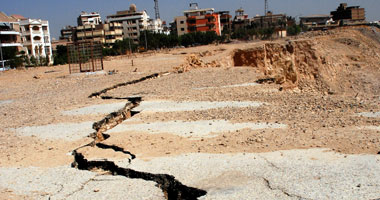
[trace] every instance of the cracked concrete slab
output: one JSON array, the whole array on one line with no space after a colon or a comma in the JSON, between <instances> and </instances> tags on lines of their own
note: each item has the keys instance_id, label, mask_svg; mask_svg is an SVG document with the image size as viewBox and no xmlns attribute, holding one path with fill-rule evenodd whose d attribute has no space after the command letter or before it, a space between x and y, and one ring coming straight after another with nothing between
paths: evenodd
<instances>
[{"instance_id":1,"label":"cracked concrete slab","mask_svg":"<svg viewBox=\"0 0 380 200\"><path fill-rule=\"evenodd\" d=\"M128 196L128 199L165 199L162 192L159 188L155 187L155 183L141 180L129 179L119 176L103 175L99 175L93 172L77 170L68 166L61 166L63 167L49 168L36 168L32 167L26 168L0 168L0 187L10 189L17 195L26 195L30 199L124 199Z\"/></svg>"},{"instance_id":2,"label":"cracked concrete slab","mask_svg":"<svg viewBox=\"0 0 380 200\"><path fill-rule=\"evenodd\" d=\"M206 87L192 88L195 90L201 90L214 89L218 89L229 88L244 87L257 86L260 84L256 83L245 83L241 84L229 85L217 87Z\"/></svg>"},{"instance_id":3,"label":"cracked concrete slab","mask_svg":"<svg viewBox=\"0 0 380 200\"><path fill-rule=\"evenodd\" d=\"M94 105L76 109L65 111L62 112L62 114L67 115L89 115L104 114L108 114L112 112L114 112L124 107L126 103L127 102L120 102L122 103L103 104Z\"/></svg>"},{"instance_id":4,"label":"cracked concrete slab","mask_svg":"<svg viewBox=\"0 0 380 200\"><path fill-rule=\"evenodd\" d=\"M54 140L58 140L75 141L87 137L90 133L95 131L92 128L93 122L85 122L81 123L67 123L51 124L43 126L31 126L14 129L12 129L17 135L24 136L31 136L38 137L44 139Z\"/></svg>"},{"instance_id":5,"label":"cracked concrete slab","mask_svg":"<svg viewBox=\"0 0 380 200\"><path fill-rule=\"evenodd\" d=\"M258 130L259 129L277 129L286 128L287 125L276 123L233 123L229 121L223 120L208 120L192 121L188 122L178 120L180 121L156 122L140 124L132 123L134 124L129 124L128 121L121 124L109 131L107 131L108 134L131 131L137 131L146 132L150 134L154 134L167 133L174 134L183 137L190 137L193 139L207 138L216 137L218 133L222 133L244 129Z\"/></svg>"},{"instance_id":6,"label":"cracked concrete slab","mask_svg":"<svg viewBox=\"0 0 380 200\"><path fill-rule=\"evenodd\" d=\"M13 102L13 100L0 100L0 106L2 106Z\"/></svg>"},{"instance_id":7,"label":"cracked concrete slab","mask_svg":"<svg viewBox=\"0 0 380 200\"><path fill-rule=\"evenodd\" d=\"M380 118L380 112L361 112L363 113L359 113L358 115L363 117L374 118Z\"/></svg>"},{"instance_id":8,"label":"cracked concrete slab","mask_svg":"<svg viewBox=\"0 0 380 200\"><path fill-rule=\"evenodd\" d=\"M233 154L188 154L172 157L157 158L147 161L136 159L131 163L118 163L119 166L126 165L131 168L146 171L152 173L168 173L173 175L184 184L206 190L208 194L200 199L301 199L376 199L380 197L380 157L376 155L347 155L335 153L324 149L310 149L308 150L294 150L273 152L269 153Z\"/></svg>"},{"instance_id":9,"label":"cracked concrete slab","mask_svg":"<svg viewBox=\"0 0 380 200\"><path fill-rule=\"evenodd\" d=\"M380 126L364 126L362 127L358 127L358 129L365 129L369 130L380 131Z\"/></svg>"},{"instance_id":10,"label":"cracked concrete slab","mask_svg":"<svg viewBox=\"0 0 380 200\"><path fill-rule=\"evenodd\" d=\"M218 102L204 101L189 101L185 102L165 101L143 101L138 107L134 109L134 111L149 112L173 112L201 110L205 110L221 108L225 108L232 107L236 108L253 107L258 107L264 104L260 102L248 101L222 101Z\"/></svg>"}]
</instances>

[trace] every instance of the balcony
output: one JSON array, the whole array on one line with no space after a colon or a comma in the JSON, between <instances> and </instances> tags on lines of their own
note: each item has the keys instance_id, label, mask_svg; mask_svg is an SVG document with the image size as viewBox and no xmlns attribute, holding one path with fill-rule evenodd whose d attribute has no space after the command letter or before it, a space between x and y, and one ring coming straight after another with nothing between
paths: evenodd
<instances>
[{"instance_id":1,"label":"balcony","mask_svg":"<svg viewBox=\"0 0 380 200\"><path fill-rule=\"evenodd\" d=\"M14 30L0 30L0 35L20 35L20 33Z\"/></svg>"},{"instance_id":2,"label":"balcony","mask_svg":"<svg viewBox=\"0 0 380 200\"><path fill-rule=\"evenodd\" d=\"M9 42L11 43L0 43L0 47L19 47L23 46L19 43Z\"/></svg>"}]
</instances>

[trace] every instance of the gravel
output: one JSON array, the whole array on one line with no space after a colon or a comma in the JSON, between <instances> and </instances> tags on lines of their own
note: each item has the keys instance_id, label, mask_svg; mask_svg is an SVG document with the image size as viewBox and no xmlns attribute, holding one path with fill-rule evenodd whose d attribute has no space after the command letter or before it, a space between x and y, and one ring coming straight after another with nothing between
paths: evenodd
<instances>
[{"instance_id":1,"label":"gravel","mask_svg":"<svg viewBox=\"0 0 380 200\"><path fill-rule=\"evenodd\" d=\"M67 123L53 124L42 126L31 126L13 129L18 135L23 136L33 136L38 137L44 139L54 140L58 140L75 141L87 137L91 133L95 131L92 128L93 122L84 122L82 123Z\"/></svg>"},{"instance_id":2,"label":"gravel","mask_svg":"<svg viewBox=\"0 0 380 200\"><path fill-rule=\"evenodd\" d=\"M246 101L223 101L219 102L201 101L173 102L175 101L143 101L140 105L140 106L134 109L135 111L154 112L173 112L184 111L205 110L221 108L234 107L240 108L245 107L258 107L264 104L260 102Z\"/></svg>"},{"instance_id":3,"label":"gravel","mask_svg":"<svg viewBox=\"0 0 380 200\"><path fill-rule=\"evenodd\" d=\"M216 137L218 132L219 133L234 131L244 129L250 129L254 130L261 129L270 129L286 128L287 126L283 124L273 123L232 123L228 121L224 120L203 120L199 121L190 121L192 122L178 121L158 122L139 124L130 124L124 123L107 132L108 133L113 133L129 131L140 131L147 132L151 134L169 133L184 137L192 137L193 139L209 137Z\"/></svg>"}]
</instances>

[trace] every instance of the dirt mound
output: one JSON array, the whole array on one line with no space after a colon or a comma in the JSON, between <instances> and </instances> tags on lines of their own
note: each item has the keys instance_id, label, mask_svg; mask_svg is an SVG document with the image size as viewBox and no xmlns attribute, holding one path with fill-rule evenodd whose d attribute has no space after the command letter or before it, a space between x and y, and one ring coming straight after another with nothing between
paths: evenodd
<instances>
[{"instance_id":1,"label":"dirt mound","mask_svg":"<svg viewBox=\"0 0 380 200\"><path fill-rule=\"evenodd\" d=\"M296 87L303 88L310 85L310 82L319 89L326 90L323 78L332 74L325 57L321 56L313 47L313 42L306 40L303 41L296 41L285 44L275 43L267 43L262 46L251 49L241 50L235 50L233 58L234 62L234 66L251 66L256 67L263 71L266 77L272 78L277 84L281 84L285 87L292 88Z\"/></svg>"},{"instance_id":2,"label":"dirt mound","mask_svg":"<svg viewBox=\"0 0 380 200\"><path fill-rule=\"evenodd\" d=\"M215 67L219 67L221 66L217 61L213 61L209 63L207 63L200 59L199 55L192 54L188 56L187 55L185 64L182 65L178 67L175 67L174 70L180 73L190 71L188 70L199 68Z\"/></svg>"}]
</instances>

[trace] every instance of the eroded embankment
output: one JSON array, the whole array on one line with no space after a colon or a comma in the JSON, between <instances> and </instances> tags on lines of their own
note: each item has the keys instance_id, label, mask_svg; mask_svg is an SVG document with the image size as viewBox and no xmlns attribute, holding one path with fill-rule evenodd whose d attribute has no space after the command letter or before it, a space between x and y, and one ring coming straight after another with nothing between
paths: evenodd
<instances>
[{"instance_id":1,"label":"eroded embankment","mask_svg":"<svg viewBox=\"0 0 380 200\"><path fill-rule=\"evenodd\" d=\"M282 84L285 87L298 87L302 88L308 86L312 86L322 90L326 90L326 78L331 76L332 72L325 57L321 56L313 46L313 42L306 40L302 41L293 41L285 44L275 43L267 43L262 46L256 48L235 50L233 56L234 66L249 66L256 67L263 71L266 76L261 82L265 82L265 80L272 81L278 84Z\"/></svg>"},{"instance_id":2,"label":"eroded embankment","mask_svg":"<svg viewBox=\"0 0 380 200\"><path fill-rule=\"evenodd\" d=\"M170 200L178 199L193 200L198 198L198 197L206 195L206 191L184 185L173 176L166 174L156 174L138 171L126 168L122 168L118 166L112 161L102 160L90 161L85 158L84 155L78 152L82 147L81 147L73 150L74 162L72 163L72 167L82 170L94 171L95 172L100 169L115 175L123 176L127 178L136 179L142 179L148 181L152 181L156 182L158 187L162 190L166 198ZM99 142L103 141L110 137L104 134L104 132L115 127L124 121L130 118L135 114L132 110L140 104L142 98L136 97L138 98L130 98L128 103L123 108L116 112L111 113L101 120L93 124L93 128L96 132L93 143L83 146L84 147L92 146L94 148L107 149L111 149L115 151L130 155L132 160L136 158L136 156L130 152L122 148L117 146L104 144Z\"/></svg>"}]
</instances>

